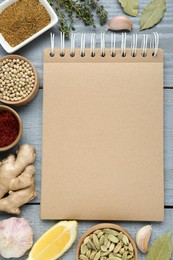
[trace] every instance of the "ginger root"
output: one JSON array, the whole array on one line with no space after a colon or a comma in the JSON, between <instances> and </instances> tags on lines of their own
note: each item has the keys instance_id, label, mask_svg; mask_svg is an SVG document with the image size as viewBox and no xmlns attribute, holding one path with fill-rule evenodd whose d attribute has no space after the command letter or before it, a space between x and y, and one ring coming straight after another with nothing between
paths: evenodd
<instances>
[{"instance_id":1,"label":"ginger root","mask_svg":"<svg viewBox=\"0 0 173 260\"><path fill-rule=\"evenodd\" d=\"M0 163L0 210L9 213L16 214L20 214L20 207L36 197L37 194L35 190L34 177L35 169L33 164L35 160L36 154L35 148L28 144L24 144L19 147L18 151L16 151L17 157L10 155Z\"/></svg>"}]
</instances>

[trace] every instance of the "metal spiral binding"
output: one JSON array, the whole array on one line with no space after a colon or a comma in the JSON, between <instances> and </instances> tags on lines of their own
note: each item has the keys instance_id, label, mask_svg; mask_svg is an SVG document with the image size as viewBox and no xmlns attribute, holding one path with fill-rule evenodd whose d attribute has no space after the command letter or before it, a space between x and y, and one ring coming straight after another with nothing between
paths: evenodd
<instances>
[{"instance_id":1,"label":"metal spiral binding","mask_svg":"<svg viewBox=\"0 0 173 260\"><path fill-rule=\"evenodd\" d=\"M71 36L71 45L70 56L73 57L75 56L75 49L76 37L76 33L72 33Z\"/></svg>"},{"instance_id":2,"label":"metal spiral binding","mask_svg":"<svg viewBox=\"0 0 173 260\"><path fill-rule=\"evenodd\" d=\"M148 34L144 34L142 39L141 48L142 50L141 55L144 57L148 56L147 55L148 41Z\"/></svg>"},{"instance_id":3,"label":"metal spiral binding","mask_svg":"<svg viewBox=\"0 0 173 260\"><path fill-rule=\"evenodd\" d=\"M153 56L156 57L158 53L159 41L159 34L157 32L153 32L153 36L151 41L150 42L150 48L154 49L153 50Z\"/></svg>"},{"instance_id":4,"label":"metal spiral binding","mask_svg":"<svg viewBox=\"0 0 173 260\"><path fill-rule=\"evenodd\" d=\"M116 50L115 52L116 44L116 34L115 33L111 33L111 56L114 57L116 56Z\"/></svg>"},{"instance_id":5,"label":"metal spiral binding","mask_svg":"<svg viewBox=\"0 0 173 260\"><path fill-rule=\"evenodd\" d=\"M137 34L133 34L132 36L131 47L131 53L132 57L136 57L137 53L137 47L138 35Z\"/></svg>"},{"instance_id":6,"label":"metal spiral binding","mask_svg":"<svg viewBox=\"0 0 173 260\"><path fill-rule=\"evenodd\" d=\"M121 46L121 56L124 57L126 56L126 44L127 42L126 33L122 33Z\"/></svg>"},{"instance_id":7,"label":"metal spiral binding","mask_svg":"<svg viewBox=\"0 0 173 260\"><path fill-rule=\"evenodd\" d=\"M51 48L50 55L52 58L55 54L55 48L54 43L55 45L55 41L54 37L55 39L55 34L51 33L50 34Z\"/></svg>"},{"instance_id":8,"label":"metal spiral binding","mask_svg":"<svg viewBox=\"0 0 173 260\"><path fill-rule=\"evenodd\" d=\"M100 51L101 57L105 57L105 33L101 33L101 44Z\"/></svg>"},{"instance_id":9,"label":"metal spiral binding","mask_svg":"<svg viewBox=\"0 0 173 260\"><path fill-rule=\"evenodd\" d=\"M156 57L158 53L159 43L159 35L157 32L153 32L152 36L150 39L150 48L153 49L152 56ZM141 44L141 53L142 57L146 57L147 56L148 44L148 38L149 40L148 34L143 34ZM136 57L137 53L138 35L133 33L132 37L131 46L131 53L132 57ZM92 32L90 42L90 56L93 57L95 56L96 40L96 34ZM112 57L116 57L116 34L112 32L111 37L111 48L110 53ZM80 52L80 56L83 57L85 56L86 38L86 34L82 32L81 37ZM105 41L105 33L101 33L100 48L100 53L101 57L105 57L106 54L105 49L106 42ZM124 57L126 56L126 46L127 42L126 33L122 33L121 44L121 56ZM51 57L55 56L55 34L51 33L50 36L50 55ZM77 33L72 33L71 36L71 41L70 56L73 57L75 56L76 34ZM65 56L65 37L64 33L61 32L60 37L61 41L60 54L61 57Z\"/></svg>"},{"instance_id":10,"label":"metal spiral binding","mask_svg":"<svg viewBox=\"0 0 173 260\"><path fill-rule=\"evenodd\" d=\"M62 31L60 34L61 42L61 48L60 55L61 57L65 56L65 35Z\"/></svg>"},{"instance_id":11,"label":"metal spiral binding","mask_svg":"<svg viewBox=\"0 0 173 260\"><path fill-rule=\"evenodd\" d=\"M83 57L85 56L85 51L86 37L86 33L82 33L81 36L81 43L80 52L80 56Z\"/></svg>"},{"instance_id":12,"label":"metal spiral binding","mask_svg":"<svg viewBox=\"0 0 173 260\"><path fill-rule=\"evenodd\" d=\"M95 33L92 33L91 36L90 49L90 56L93 57L95 56L95 51L96 41L96 37Z\"/></svg>"}]
</instances>

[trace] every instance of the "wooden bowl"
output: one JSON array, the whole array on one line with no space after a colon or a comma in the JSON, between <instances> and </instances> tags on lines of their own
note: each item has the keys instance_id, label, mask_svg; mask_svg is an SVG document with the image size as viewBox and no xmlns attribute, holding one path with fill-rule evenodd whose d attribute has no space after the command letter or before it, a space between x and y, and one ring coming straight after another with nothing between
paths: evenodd
<instances>
[{"instance_id":1,"label":"wooden bowl","mask_svg":"<svg viewBox=\"0 0 173 260\"><path fill-rule=\"evenodd\" d=\"M19 101L8 101L0 98L0 101L6 104L17 106L22 106L27 104L33 100L37 93L39 89L39 79L38 74L35 68L29 60L21 56L17 55L7 55L5 56L0 58L0 63L4 61L2 60L9 59L16 59L23 60L29 64L32 68L35 78L35 83L33 88L31 92L26 98L22 99Z\"/></svg>"},{"instance_id":2,"label":"wooden bowl","mask_svg":"<svg viewBox=\"0 0 173 260\"><path fill-rule=\"evenodd\" d=\"M19 123L19 132L17 137L14 142L9 145L4 147L0 147L0 152L6 151L10 149L16 145L19 141L22 135L23 131L23 126L22 121L20 117L16 111L9 107L8 106L0 105L0 112L5 111L7 111L14 115L17 119Z\"/></svg>"},{"instance_id":3,"label":"wooden bowl","mask_svg":"<svg viewBox=\"0 0 173 260\"><path fill-rule=\"evenodd\" d=\"M77 246L76 255L76 260L79 260L80 249L83 242L86 237L91 234L95 231L99 229L99 230L107 228L115 230L121 232L127 236L132 245L134 249L134 259L137 260L138 260L138 255L136 246L134 241L130 234L123 228L117 225L108 223L102 223L104 224L99 224L92 227L84 233L82 237L80 239Z\"/></svg>"}]
</instances>

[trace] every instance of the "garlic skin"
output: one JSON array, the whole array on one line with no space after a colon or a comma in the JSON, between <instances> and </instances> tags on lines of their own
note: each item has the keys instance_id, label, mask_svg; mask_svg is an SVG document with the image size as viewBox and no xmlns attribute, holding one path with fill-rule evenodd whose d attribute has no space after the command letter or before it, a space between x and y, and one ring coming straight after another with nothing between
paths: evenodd
<instances>
[{"instance_id":1,"label":"garlic skin","mask_svg":"<svg viewBox=\"0 0 173 260\"><path fill-rule=\"evenodd\" d=\"M138 230L140 231L137 232L136 239L136 243L139 249L142 253L147 253L149 249L148 248L149 241L151 236L152 231L152 227L150 225L146 225L148 226L145 226Z\"/></svg>"},{"instance_id":2,"label":"garlic skin","mask_svg":"<svg viewBox=\"0 0 173 260\"><path fill-rule=\"evenodd\" d=\"M130 21L127 17L123 16L118 16L113 18L108 22L108 26L107 29L114 31L123 31L121 30L131 31L132 29L132 21Z\"/></svg>"},{"instance_id":3,"label":"garlic skin","mask_svg":"<svg viewBox=\"0 0 173 260\"><path fill-rule=\"evenodd\" d=\"M31 228L26 219L22 218L17 218L13 217L6 220L0 221L0 255L4 257L5 258L18 258L24 255L27 250L30 249L33 244L33 232Z\"/></svg>"}]
</instances>

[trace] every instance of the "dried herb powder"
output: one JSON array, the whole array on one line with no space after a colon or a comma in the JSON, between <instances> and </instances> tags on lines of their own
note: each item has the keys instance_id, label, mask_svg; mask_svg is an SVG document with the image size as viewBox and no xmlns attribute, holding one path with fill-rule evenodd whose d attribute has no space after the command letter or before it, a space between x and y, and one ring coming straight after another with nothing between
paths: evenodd
<instances>
[{"instance_id":1,"label":"dried herb powder","mask_svg":"<svg viewBox=\"0 0 173 260\"><path fill-rule=\"evenodd\" d=\"M14 47L30 37L42 29L50 23L50 17L47 11L43 5L38 1L40 0L19 0L5 9L0 15L0 32L8 43L13 47Z\"/></svg>"}]
</instances>

